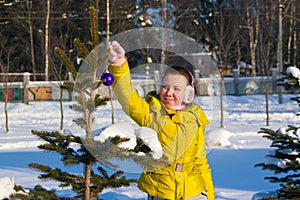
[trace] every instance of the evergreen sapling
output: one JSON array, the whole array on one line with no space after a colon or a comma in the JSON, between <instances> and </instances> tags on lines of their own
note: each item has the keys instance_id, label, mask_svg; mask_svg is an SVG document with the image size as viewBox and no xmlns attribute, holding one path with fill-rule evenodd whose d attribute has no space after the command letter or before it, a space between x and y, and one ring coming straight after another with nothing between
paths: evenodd
<instances>
[{"instance_id":1,"label":"evergreen sapling","mask_svg":"<svg viewBox=\"0 0 300 200\"><path fill-rule=\"evenodd\" d=\"M276 131L270 129L262 128L259 132L264 137L272 141L271 145L272 149L269 154L265 156L265 161L262 163L256 164L255 167L260 167L264 170L270 170L274 172L274 176L266 177L264 178L272 183L279 183L280 187L281 188L276 191L276 195L272 196L265 197L264 199L300 199L300 126L292 126L290 125L286 128L281 128ZM286 89L299 89L300 71L297 67L288 67L285 73L283 73L283 77L279 81L279 85L285 86ZM290 99L296 101L300 107L300 97Z\"/></svg>"}]
</instances>

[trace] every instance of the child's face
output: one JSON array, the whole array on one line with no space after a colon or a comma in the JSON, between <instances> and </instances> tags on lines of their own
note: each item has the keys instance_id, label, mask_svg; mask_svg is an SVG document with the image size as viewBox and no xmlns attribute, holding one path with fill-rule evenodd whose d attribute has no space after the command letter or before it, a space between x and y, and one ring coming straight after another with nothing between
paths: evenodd
<instances>
[{"instance_id":1,"label":"child's face","mask_svg":"<svg viewBox=\"0 0 300 200\"><path fill-rule=\"evenodd\" d=\"M161 86L160 93L160 98L162 102L167 106L165 107L171 108L182 105L182 103L184 95L185 90L188 84L188 81L185 76L184 76L180 74L167 74L164 78Z\"/></svg>"}]
</instances>

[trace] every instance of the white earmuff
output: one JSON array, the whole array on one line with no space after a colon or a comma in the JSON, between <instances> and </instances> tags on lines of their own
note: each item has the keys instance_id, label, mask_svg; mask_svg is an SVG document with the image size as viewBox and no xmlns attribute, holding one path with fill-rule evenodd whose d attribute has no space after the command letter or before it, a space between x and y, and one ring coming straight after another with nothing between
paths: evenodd
<instances>
[{"instance_id":1,"label":"white earmuff","mask_svg":"<svg viewBox=\"0 0 300 200\"><path fill-rule=\"evenodd\" d=\"M194 99L195 91L193 87L189 85L190 86L187 86L184 93L183 102L187 104L191 103Z\"/></svg>"}]
</instances>

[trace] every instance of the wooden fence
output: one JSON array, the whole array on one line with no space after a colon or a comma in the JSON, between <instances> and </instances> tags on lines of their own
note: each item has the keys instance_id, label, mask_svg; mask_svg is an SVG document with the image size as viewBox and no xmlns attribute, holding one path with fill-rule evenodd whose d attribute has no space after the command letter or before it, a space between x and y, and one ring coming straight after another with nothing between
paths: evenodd
<instances>
[{"instance_id":1,"label":"wooden fence","mask_svg":"<svg viewBox=\"0 0 300 200\"><path fill-rule=\"evenodd\" d=\"M27 73L17 73L18 76L23 75L23 82L10 82L6 83L4 82L0 83L0 101L4 101L6 93L8 101L22 102L27 103L31 101L49 101L51 100L56 101L60 99L60 85L64 82L54 81L31 81L29 77L33 74ZM276 79L277 75L275 70L271 77L251 76L253 77L239 77L236 71L233 77L225 77L223 84L225 92L225 95L242 95L263 94L265 90L266 82L270 80L269 89L269 94L276 94L277 92ZM205 78L200 78L196 73L196 84L198 92L201 96L216 95L220 95L220 78L213 77ZM133 84L140 95L144 95L151 90L155 90L157 81L154 77L158 77L154 73L154 76L149 75L145 76L141 75L135 76L133 74ZM63 91L62 99L65 101L73 101L73 96L69 92ZM108 88L104 86L97 91L104 95L108 94ZM16 73L10 73L12 75L16 75ZM288 91L283 91L286 93L291 93Z\"/></svg>"}]
</instances>

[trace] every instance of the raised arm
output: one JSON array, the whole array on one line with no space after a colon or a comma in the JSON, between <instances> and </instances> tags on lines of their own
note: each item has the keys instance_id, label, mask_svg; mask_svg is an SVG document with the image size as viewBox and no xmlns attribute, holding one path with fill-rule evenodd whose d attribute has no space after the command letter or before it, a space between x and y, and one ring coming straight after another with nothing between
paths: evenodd
<instances>
[{"instance_id":1,"label":"raised arm","mask_svg":"<svg viewBox=\"0 0 300 200\"><path fill-rule=\"evenodd\" d=\"M119 102L122 106L123 110L135 121L141 126L148 126L150 122L149 113L149 104L141 97L137 93L131 81L130 71L128 63L125 57L125 51L118 42L115 41L109 44L110 52L109 58L111 63L109 66L109 72L114 75L115 81L113 85L114 92Z\"/></svg>"}]
</instances>

